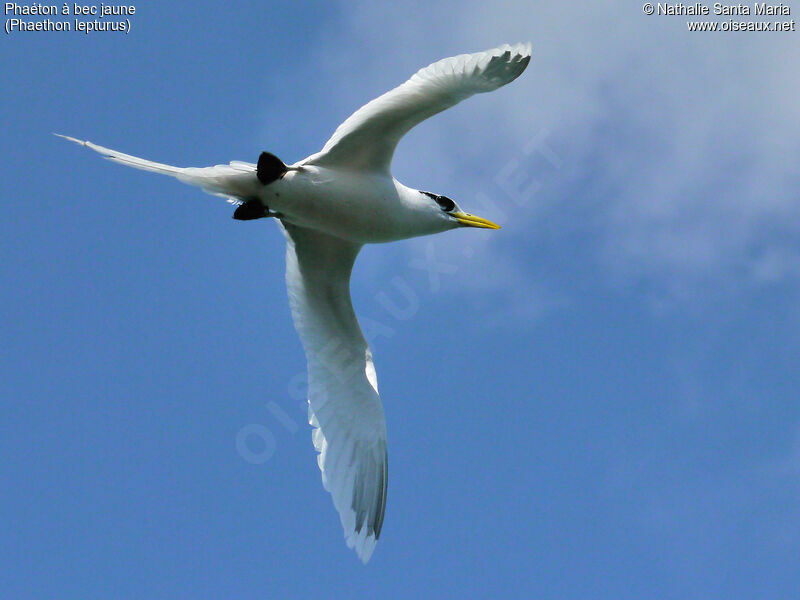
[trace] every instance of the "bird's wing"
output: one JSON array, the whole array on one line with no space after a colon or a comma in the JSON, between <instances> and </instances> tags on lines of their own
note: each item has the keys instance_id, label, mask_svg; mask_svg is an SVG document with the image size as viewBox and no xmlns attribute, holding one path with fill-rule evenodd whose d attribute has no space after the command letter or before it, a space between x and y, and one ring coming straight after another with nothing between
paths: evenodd
<instances>
[{"instance_id":1,"label":"bird's wing","mask_svg":"<svg viewBox=\"0 0 800 600\"><path fill-rule=\"evenodd\" d=\"M315 428L312 436L325 489L330 492L341 520L348 546L354 549L363 562L369 560L381 531L385 508L388 471L385 421L371 354L355 316L350 297L350 274L360 246L326 234L284 223L283 228L287 240L286 279L293 320L307 355L309 386L309 422Z\"/></svg>"},{"instance_id":2,"label":"bird's wing","mask_svg":"<svg viewBox=\"0 0 800 600\"><path fill-rule=\"evenodd\" d=\"M336 166L388 172L397 142L415 125L475 94L494 90L514 80L523 72L530 60L531 44L517 44L513 46L506 45L484 52L460 55L438 61L419 71L403 84L364 105L339 126L320 152L308 158L304 163L325 166Z\"/></svg>"}]
</instances>

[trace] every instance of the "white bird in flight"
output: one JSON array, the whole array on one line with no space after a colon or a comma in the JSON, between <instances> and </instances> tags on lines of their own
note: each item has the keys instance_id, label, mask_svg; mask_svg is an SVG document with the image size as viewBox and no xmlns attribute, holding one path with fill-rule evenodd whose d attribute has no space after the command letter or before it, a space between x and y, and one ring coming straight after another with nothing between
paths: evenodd
<instances>
[{"instance_id":1,"label":"white bird in flight","mask_svg":"<svg viewBox=\"0 0 800 600\"><path fill-rule=\"evenodd\" d=\"M362 245L399 240L463 227L500 228L492 222L465 212L448 197L410 188L393 179L390 168L394 150L402 136L419 123L477 93L490 92L516 79L525 69L531 58L531 44L517 44L440 60L418 71L408 81L364 105L339 126L321 151L289 166L270 153L262 153L257 164L234 161L229 164L200 168L183 168L149 161L67 136L62 137L85 146L118 163L171 176L238 204L233 217L241 221L274 216L286 238L286 280L292 316L307 356L309 421L324 488L330 493L341 520L346 542L365 564L371 556L381 532L387 495L387 450L385 421L371 353L352 308L349 283L354 261Z\"/></svg>"}]
</instances>

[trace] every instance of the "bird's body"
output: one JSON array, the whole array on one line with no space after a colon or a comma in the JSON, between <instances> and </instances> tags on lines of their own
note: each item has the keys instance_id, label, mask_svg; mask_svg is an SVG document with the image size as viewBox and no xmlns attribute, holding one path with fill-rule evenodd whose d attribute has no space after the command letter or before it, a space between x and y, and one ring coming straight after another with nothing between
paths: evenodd
<instances>
[{"instance_id":1,"label":"bird's body","mask_svg":"<svg viewBox=\"0 0 800 600\"><path fill-rule=\"evenodd\" d=\"M258 197L266 206L278 213L285 222L323 232L358 244L389 242L442 231L444 226L457 227L457 222L450 222L437 218L440 211L416 191L405 186L386 173L360 172L310 165L304 166L300 163L291 167L284 177L261 189ZM422 227L425 222L429 227Z\"/></svg>"},{"instance_id":2,"label":"bird's body","mask_svg":"<svg viewBox=\"0 0 800 600\"><path fill-rule=\"evenodd\" d=\"M313 440L324 485L331 494L348 542L364 562L369 560L381 530L385 510L388 469L385 421L371 354L352 308L349 286L351 270L360 248L367 243L382 243L446 231L463 226L498 229L492 222L464 212L449 198L405 186L393 178L389 166L398 141L412 126L476 93L494 90L519 76L530 61L530 46L520 44L442 60L418 72L410 80L360 108L337 129L321 151L289 166L270 153L263 153L257 164L234 161L229 164L200 168L180 168L131 156L85 141L68 138L122 164L175 177L239 205L233 217L246 220L275 216L287 240L286 279L293 319L307 355L309 384L309 423L314 427Z\"/></svg>"}]
</instances>

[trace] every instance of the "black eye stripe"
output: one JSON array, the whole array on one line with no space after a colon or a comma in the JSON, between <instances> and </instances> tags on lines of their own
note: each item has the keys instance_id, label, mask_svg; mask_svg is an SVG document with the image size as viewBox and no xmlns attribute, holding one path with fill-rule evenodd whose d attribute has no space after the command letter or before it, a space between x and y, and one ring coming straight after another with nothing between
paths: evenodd
<instances>
[{"instance_id":1,"label":"black eye stripe","mask_svg":"<svg viewBox=\"0 0 800 600\"><path fill-rule=\"evenodd\" d=\"M448 212L452 211L455 207L455 203L451 199L444 196L439 196L436 200L438 204L442 207L442 209Z\"/></svg>"},{"instance_id":2,"label":"black eye stripe","mask_svg":"<svg viewBox=\"0 0 800 600\"><path fill-rule=\"evenodd\" d=\"M454 201L447 197L434 194L426 191L420 192L429 197L437 202L437 203L444 211L449 212L455 209L455 205Z\"/></svg>"}]
</instances>

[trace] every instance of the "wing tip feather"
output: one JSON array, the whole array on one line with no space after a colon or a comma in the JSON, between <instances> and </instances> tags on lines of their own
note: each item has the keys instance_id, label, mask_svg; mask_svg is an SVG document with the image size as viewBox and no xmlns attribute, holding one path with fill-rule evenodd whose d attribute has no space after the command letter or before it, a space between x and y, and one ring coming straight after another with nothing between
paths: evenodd
<instances>
[{"instance_id":1,"label":"wing tip feather","mask_svg":"<svg viewBox=\"0 0 800 600\"><path fill-rule=\"evenodd\" d=\"M317 426L312 433L312 441L318 453L317 462L321 471L323 487L331 496L335 507L339 515L344 537L347 547L353 550L365 565L370 559L380 536L385 513L388 476L388 456L385 439L365 455L359 451L359 443L354 444L349 448L350 452L340 450L331 455L331 440L327 439L321 427ZM318 416L310 409L309 422L313 424L318 423ZM346 472L341 469L347 465L357 464L357 469Z\"/></svg>"}]
</instances>

